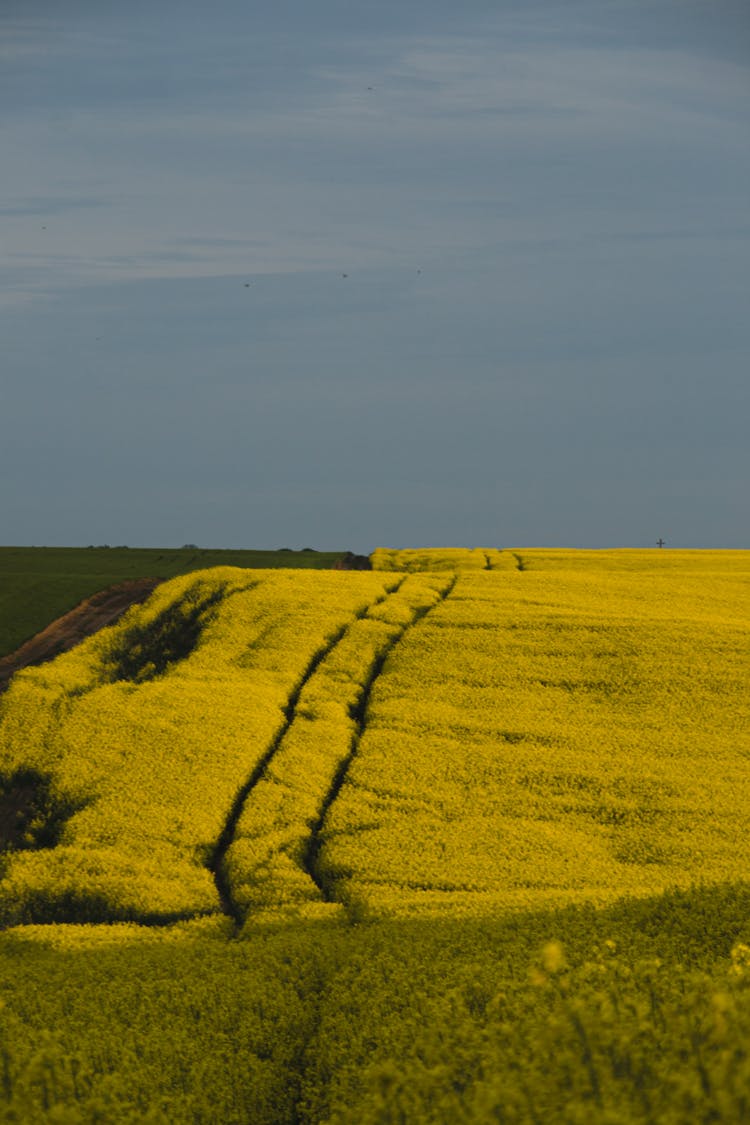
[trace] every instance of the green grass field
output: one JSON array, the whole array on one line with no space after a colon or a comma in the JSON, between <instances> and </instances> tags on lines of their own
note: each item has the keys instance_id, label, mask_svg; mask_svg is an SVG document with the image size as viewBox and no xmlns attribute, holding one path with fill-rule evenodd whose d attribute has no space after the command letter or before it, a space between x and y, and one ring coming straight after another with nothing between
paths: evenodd
<instances>
[{"instance_id":1,"label":"green grass field","mask_svg":"<svg viewBox=\"0 0 750 1125\"><path fill-rule=\"evenodd\" d=\"M750 1119L750 849L748 654L750 552L568 552L523 550L376 552L372 572L215 569L176 576L119 621L49 663L17 672L0 704L0 1122L173 1125L740 1125Z\"/></svg>"},{"instance_id":2,"label":"green grass field","mask_svg":"<svg viewBox=\"0 0 750 1125\"><path fill-rule=\"evenodd\" d=\"M344 552L180 549L102 548L0 547L0 657L12 652L25 641L85 598L115 583L130 579L145 577L169 578L199 569L217 566L232 566L252 568L330 568Z\"/></svg>"}]
</instances>

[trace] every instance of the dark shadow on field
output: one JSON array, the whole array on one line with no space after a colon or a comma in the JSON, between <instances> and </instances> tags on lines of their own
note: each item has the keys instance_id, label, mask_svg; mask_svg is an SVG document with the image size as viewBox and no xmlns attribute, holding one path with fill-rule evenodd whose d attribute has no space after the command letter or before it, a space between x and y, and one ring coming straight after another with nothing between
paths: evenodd
<instances>
[{"instance_id":1,"label":"dark shadow on field","mask_svg":"<svg viewBox=\"0 0 750 1125\"><path fill-rule=\"evenodd\" d=\"M248 925L239 936L232 935L232 943L238 945L293 940L295 944L328 942L343 951L394 940L404 949L436 944L442 948L494 950L499 955L503 949L528 950L532 956L542 943L557 939L588 954L591 942L619 935L619 945L631 951L633 957L648 955L672 957L678 949L681 962L695 965L728 955L735 942L750 941L750 882L740 880L716 885L700 885L687 889L676 888L654 896L622 898L604 907L586 902L537 910L488 911L471 916L453 917L446 914L406 918L373 917L361 903L355 911L356 921L323 917L317 920L286 915L275 922L266 915L261 923ZM91 916L76 921L107 923L135 922L145 930L220 913L138 916L133 911L113 918L111 905L101 917L92 899ZM11 931L3 935L2 943L27 940ZM51 917L45 921L69 921ZM41 933L34 938L43 942Z\"/></svg>"},{"instance_id":2,"label":"dark shadow on field","mask_svg":"<svg viewBox=\"0 0 750 1125\"><path fill-rule=\"evenodd\" d=\"M735 943L750 940L750 883L737 883L672 891L648 898L622 900L606 908L584 905L464 918L366 919L357 922L296 920L247 928L239 940L183 926L154 933L149 927L102 927L102 941L87 927L70 927L70 935L12 930L0 936L0 986L11 980L5 1015L21 1029L9 1063L20 1083L47 1031L62 1045L55 1065L64 1072L70 1058L87 1081L79 1083L81 1107L95 1104L101 1088L100 1050L106 1050L109 1081L116 1075L114 1111L127 1118L134 1097L142 1113L168 1095L175 1082L200 1106L190 1120L249 1120L270 1125L359 1118L341 1114L343 1105L366 1121L420 1120L433 1095L471 1099L483 1083L501 1082L500 1106L508 1083L530 1066L531 1079L543 1085L538 1097L564 1097L571 1055L555 1056L562 1034L566 1051L576 1047L576 1023L549 1024L548 1041L540 1042L548 1007L556 1019L564 1011L549 990L544 997L529 975L546 943L560 941L584 1007L573 1011L597 1030L601 1017L586 968L606 942L615 942L622 967L661 960L661 997L672 1003L701 971L720 981ZM662 1030L652 1020L647 1030L666 1051L690 1050L691 1024ZM652 1091L658 1075L639 1070L622 1074L623 1103L617 1110L632 1109L642 1073ZM648 1005L651 976L623 977L626 1000ZM591 1111L584 1121L602 1120L579 1059L570 1073L583 1085L578 1102ZM639 1067L649 1062L634 1054L641 1032L623 1040L616 1019L613 1047ZM520 1113L516 1121L568 1120L551 1101L536 1115ZM390 1116L374 1116L369 1098L382 1093ZM158 1061L158 1069L140 1064L143 1042ZM693 1059L676 1055L676 1069L692 1075ZM418 1098L411 1117L398 1114L406 1096ZM689 1015L700 990L686 996ZM499 1062L505 1069L498 1078L492 1068Z\"/></svg>"},{"instance_id":3,"label":"dark shadow on field","mask_svg":"<svg viewBox=\"0 0 750 1125\"><path fill-rule=\"evenodd\" d=\"M199 913L143 911L131 906L114 904L106 894L65 888L53 894L45 890L28 892L20 901L5 903L0 897L0 932L16 926L59 924L72 925L115 925L125 923L132 923L145 929L167 928L178 923L189 922L200 918L221 916L219 909Z\"/></svg>"},{"instance_id":4,"label":"dark shadow on field","mask_svg":"<svg viewBox=\"0 0 750 1125\"><path fill-rule=\"evenodd\" d=\"M0 930L17 925L57 923L78 923L95 924L121 922L133 922L146 926L163 927L196 917L195 913L145 911L112 902L105 893L62 886L42 889L33 888L11 891L3 881L13 857L22 852L53 850L59 845L66 825L72 816L86 806L87 800L75 800L57 791L53 776L28 767L20 767L9 773L0 773Z\"/></svg>"},{"instance_id":5,"label":"dark shadow on field","mask_svg":"<svg viewBox=\"0 0 750 1125\"><path fill-rule=\"evenodd\" d=\"M541 945L551 940L567 942L587 955L592 942L618 937L619 948L627 948L633 956L663 956L672 960L677 952L682 963L695 965L728 955L733 945L740 941L750 942L750 882L739 880L727 883L673 889L650 896L627 896L605 906L582 902L539 909L493 910L469 916L452 917L446 913L406 918L377 917L369 913L365 903L353 902L354 920L336 921L331 919L267 921L253 928L251 918L239 941L253 941L256 937L300 932L308 928L312 934L336 933L347 946L394 939L406 949L424 944L459 949L482 948L499 952L503 949L526 950L532 958Z\"/></svg>"},{"instance_id":6,"label":"dark shadow on field","mask_svg":"<svg viewBox=\"0 0 750 1125\"><path fill-rule=\"evenodd\" d=\"M58 842L65 824L86 803L61 796L55 791L52 777L33 768L21 767L9 774L0 772L0 858L5 853L22 850L54 847Z\"/></svg>"},{"instance_id":7,"label":"dark shadow on field","mask_svg":"<svg viewBox=\"0 0 750 1125\"><path fill-rule=\"evenodd\" d=\"M138 683L153 679L165 673L171 666L188 658L198 645L202 632L212 619L217 608L226 596L226 586L222 585L217 589L206 591L198 586L188 591L182 598L166 607L155 619L147 624L135 623L118 638L117 645L103 662L103 678L118 681L123 680Z\"/></svg>"}]
</instances>

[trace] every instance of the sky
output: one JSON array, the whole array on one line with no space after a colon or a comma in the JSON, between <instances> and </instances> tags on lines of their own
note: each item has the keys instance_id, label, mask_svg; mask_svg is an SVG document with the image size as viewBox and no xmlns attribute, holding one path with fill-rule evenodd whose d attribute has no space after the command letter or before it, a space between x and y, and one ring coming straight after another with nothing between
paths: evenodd
<instances>
[{"instance_id":1,"label":"sky","mask_svg":"<svg viewBox=\"0 0 750 1125\"><path fill-rule=\"evenodd\" d=\"M378 546L650 547L750 547L750 7L743 0L217 0L0 0L0 342L0 543L7 545L113 545L347 549L366 553Z\"/></svg>"}]
</instances>

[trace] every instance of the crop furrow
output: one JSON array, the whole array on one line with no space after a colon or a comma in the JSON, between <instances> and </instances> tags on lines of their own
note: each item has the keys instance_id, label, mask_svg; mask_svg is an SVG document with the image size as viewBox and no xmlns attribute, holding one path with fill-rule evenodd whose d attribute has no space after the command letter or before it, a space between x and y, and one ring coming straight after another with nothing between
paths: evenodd
<instances>
[{"instance_id":1,"label":"crop furrow","mask_svg":"<svg viewBox=\"0 0 750 1125\"><path fill-rule=\"evenodd\" d=\"M238 824L244 808L253 791L257 787L280 748L294 720L301 694L321 663L333 652L355 622L365 617L370 610L388 595L384 594L356 614L352 621L338 629L314 654L289 697L283 711L284 719L272 741L235 797L222 830L207 864L213 876L223 912L233 919L238 926L243 922L243 912L235 899L225 865L225 858L235 838Z\"/></svg>"},{"instance_id":2,"label":"crop furrow","mask_svg":"<svg viewBox=\"0 0 750 1125\"><path fill-rule=\"evenodd\" d=\"M352 712L356 727L349 754L343 759L321 804L319 814L312 827L303 858L302 866L319 891L323 900L327 902L337 902L335 880L327 877L321 866L320 859L325 823L330 809L341 791L352 764L358 753L367 724L368 710L373 689L383 670L389 656L407 633L421 620L449 597L456 584L459 575L455 574L447 587L432 606L420 606L414 612L411 621L396 634L374 662L368 679Z\"/></svg>"}]
</instances>

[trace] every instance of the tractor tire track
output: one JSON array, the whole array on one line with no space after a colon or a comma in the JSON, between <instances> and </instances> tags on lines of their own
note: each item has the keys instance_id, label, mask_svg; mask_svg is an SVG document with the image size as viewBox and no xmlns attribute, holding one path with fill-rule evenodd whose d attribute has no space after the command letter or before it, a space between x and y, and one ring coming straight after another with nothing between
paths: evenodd
<instances>
[{"instance_id":1,"label":"tractor tire track","mask_svg":"<svg viewBox=\"0 0 750 1125\"><path fill-rule=\"evenodd\" d=\"M302 862L303 869L318 889L324 902L336 902L336 880L327 877L321 868L320 859L325 823L330 809L340 793L353 762L357 755L367 724L368 712L372 691L383 670L388 658L407 633L451 595L459 576L455 573L450 583L432 606L420 607L415 610L411 621L400 630L373 663L370 675L352 712L356 727L349 754L341 763L323 800L318 817L313 825Z\"/></svg>"},{"instance_id":2,"label":"tractor tire track","mask_svg":"<svg viewBox=\"0 0 750 1125\"><path fill-rule=\"evenodd\" d=\"M243 911L234 898L230 881L225 870L225 857L235 839L238 824L244 808L253 791L264 776L269 766L278 752L294 720L301 693L320 665L340 643L356 621L361 620L376 606L399 588L400 583L392 590L387 591L354 615L351 621L340 627L313 655L299 680L289 696L283 711L284 719L271 742L236 795L222 830L206 865L214 879L222 911L232 919L239 930L244 918Z\"/></svg>"}]
</instances>

